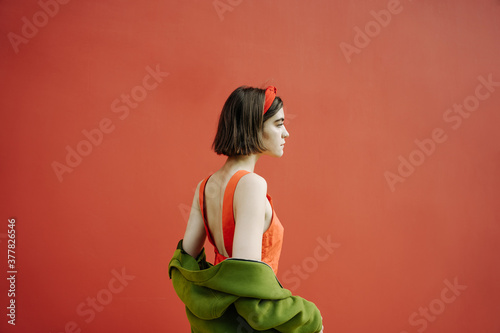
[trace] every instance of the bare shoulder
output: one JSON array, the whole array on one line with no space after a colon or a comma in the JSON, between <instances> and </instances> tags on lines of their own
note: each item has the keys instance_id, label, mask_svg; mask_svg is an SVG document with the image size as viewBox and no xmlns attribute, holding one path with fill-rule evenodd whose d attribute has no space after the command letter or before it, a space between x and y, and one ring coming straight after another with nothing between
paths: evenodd
<instances>
[{"instance_id":1,"label":"bare shoulder","mask_svg":"<svg viewBox=\"0 0 500 333\"><path fill-rule=\"evenodd\" d=\"M237 187L237 191L244 195L244 196L249 195L251 196L256 195L267 194L267 183L265 179L261 176L255 173L248 173L241 178L238 183Z\"/></svg>"},{"instance_id":2,"label":"bare shoulder","mask_svg":"<svg viewBox=\"0 0 500 333\"><path fill-rule=\"evenodd\" d=\"M245 175L240 179L239 184L240 182L243 186L261 188L267 188L267 183L265 179L261 176L255 173L252 173L252 172Z\"/></svg>"},{"instance_id":3,"label":"bare shoulder","mask_svg":"<svg viewBox=\"0 0 500 333\"><path fill-rule=\"evenodd\" d=\"M201 180L197 185L194 194L192 206L192 209L196 209L194 208L200 209L199 202L199 193L201 185L203 182L203 180Z\"/></svg>"},{"instance_id":4,"label":"bare shoulder","mask_svg":"<svg viewBox=\"0 0 500 333\"><path fill-rule=\"evenodd\" d=\"M262 248L262 239L264 231L266 212L266 199L267 183L264 178L254 173L247 173L238 182L234 196L234 211L235 228L232 253L232 257L254 260L261 260Z\"/></svg>"},{"instance_id":5,"label":"bare shoulder","mask_svg":"<svg viewBox=\"0 0 500 333\"><path fill-rule=\"evenodd\" d=\"M203 180L199 181L196 187L196 188L195 192L198 193L199 193L199 188L200 190L201 185L203 182Z\"/></svg>"},{"instance_id":6,"label":"bare shoulder","mask_svg":"<svg viewBox=\"0 0 500 333\"><path fill-rule=\"evenodd\" d=\"M198 197L201 185L203 182L203 180L202 180L198 182L196 186L195 193L195 197Z\"/></svg>"}]
</instances>

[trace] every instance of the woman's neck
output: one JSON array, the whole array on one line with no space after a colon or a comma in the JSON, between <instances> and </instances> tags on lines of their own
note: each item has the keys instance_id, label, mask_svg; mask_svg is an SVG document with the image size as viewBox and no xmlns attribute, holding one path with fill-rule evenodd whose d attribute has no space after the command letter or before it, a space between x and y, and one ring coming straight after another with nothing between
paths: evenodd
<instances>
[{"instance_id":1,"label":"woman's neck","mask_svg":"<svg viewBox=\"0 0 500 333\"><path fill-rule=\"evenodd\" d=\"M226 171L231 173L235 170L246 170L250 172L254 172L255 166L261 154L250 154L252 155L236 156L228 157L223 167Z\"/></svg>"}]
</instances>

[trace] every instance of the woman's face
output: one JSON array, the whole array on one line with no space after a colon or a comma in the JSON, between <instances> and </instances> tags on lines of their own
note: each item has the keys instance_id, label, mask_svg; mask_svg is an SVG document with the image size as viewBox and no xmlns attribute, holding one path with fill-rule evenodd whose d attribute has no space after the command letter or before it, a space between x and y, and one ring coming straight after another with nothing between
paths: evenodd
<instances>
[{"instance_id":1,"label":"woman's face","mask_svg":"<svg viewBox=\"0 0 500 333\"><path fill-rule=\"evenodd\" d=\"M283 155L283 151L285 143L285 139L289 136L284 124L284 112L282 107L275 115L264 122L263 127L263 131L262 136L264 147L267 149L263 152L265 154L277 157L281 157Z\"/></svg>"}]
</instances>

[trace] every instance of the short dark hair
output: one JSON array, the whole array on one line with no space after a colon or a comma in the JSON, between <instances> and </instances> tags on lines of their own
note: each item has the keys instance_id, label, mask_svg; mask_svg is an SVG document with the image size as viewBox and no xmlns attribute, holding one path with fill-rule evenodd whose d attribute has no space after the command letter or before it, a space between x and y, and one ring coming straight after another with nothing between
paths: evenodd
<instances>
[{"instance_id":1,"label":"short dark hair","mask_svg":"<svg viewBox=\"0 0 500 333\"><path fill-rule=\"evenodd\" d=\"M265 97L265 89L251 87L245 86L241 86L234 90L227 99L222 109L218 124L218 128L212 146L215 152L219 155L233 156L240 155L249 155L253 153L259 153L265 150L262 141L262 131L264 122L276 114L282 108L283 103L280 97L276 97L267 112L263 116L263 112Z\"/></svg>"}]
</instances>

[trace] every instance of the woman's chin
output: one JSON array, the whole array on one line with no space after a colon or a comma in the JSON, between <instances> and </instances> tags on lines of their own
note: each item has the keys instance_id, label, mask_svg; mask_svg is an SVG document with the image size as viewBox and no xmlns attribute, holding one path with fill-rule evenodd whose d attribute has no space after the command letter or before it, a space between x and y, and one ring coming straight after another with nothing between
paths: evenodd
<instances>
[{"instance_id":1,"label":"woman's chin","mask_svg":"<svg viewBox=\"0 0 500 333\"><path fill-rule=\"evenodd\" d=\"M264 152L264 156L265 155L273 157L277 157L278 158L283 156L284 152L282 145L279 149L272 151L267 150Z\"/></svg>"},{"instance_id":2,"label":"woman's chin","mask_svg":"<svg viewBox=\"0 0 500 333\"><path fill-rule=\"evenodd\" d=\"M279 158L283 156L284 152L285 151L281 150L279 151L274 153L272 156Z\"/></svg>"}]
</instances>

